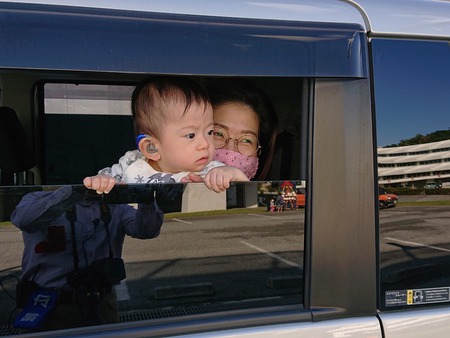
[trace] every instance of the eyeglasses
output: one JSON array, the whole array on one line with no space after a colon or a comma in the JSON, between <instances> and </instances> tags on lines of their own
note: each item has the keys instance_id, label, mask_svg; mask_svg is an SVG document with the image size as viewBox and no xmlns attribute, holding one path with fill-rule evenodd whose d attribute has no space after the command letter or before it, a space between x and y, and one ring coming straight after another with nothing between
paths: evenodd
<instances>
[{"instance_id":1,"label":"eyeglasses","mask_svg":"<svg viewBox=\"0 0 450 338\"><path fill-rule=\"evenodd\" d=\"M214 145L216 149L220 149L225 147L231 139L235 141L235 147L238 151L240 153L245 156L252 156L258 153L261 148L258 140L256 136L251 134L245 134L239 137L238 139L230 138L226 130L218 127L214 127L214 133L213 131L214 141Z\"/></svg>"}]
</instances>

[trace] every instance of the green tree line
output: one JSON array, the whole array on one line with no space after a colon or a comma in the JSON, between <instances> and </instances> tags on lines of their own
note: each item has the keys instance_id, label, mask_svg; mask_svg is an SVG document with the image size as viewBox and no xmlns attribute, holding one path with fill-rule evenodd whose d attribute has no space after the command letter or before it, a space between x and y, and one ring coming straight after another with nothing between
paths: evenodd
<instances>
[{"instance_id":1,"label":"green tree line","mask_svg":"<svg viewBox=\"0 0 450 338\"><path fill-rule=\"evenodd\" d=\"M440 141L450 139L450 130L439 130L425 135L419 134L409 139L402 140L397 144L392 144L385 147L391 147L406 146L420 144Z\"/></svg>"}]
</instances>

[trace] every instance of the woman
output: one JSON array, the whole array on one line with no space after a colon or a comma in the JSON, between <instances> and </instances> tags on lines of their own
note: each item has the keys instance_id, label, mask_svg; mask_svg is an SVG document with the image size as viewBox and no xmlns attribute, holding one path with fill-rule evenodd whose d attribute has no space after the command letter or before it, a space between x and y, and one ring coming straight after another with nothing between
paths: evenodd
<instances>
[{"instance_id":1,"label":"woman","mask_svg":"<svg viewBox=\"0 0 450 338\"><path fill-rule=\"evenodd\" d=\"M220 79L207 88L214 111L215 139L216 154L214 159L222 162L229 166L236 166L245 172L249 179L264 180L268 176L274 152L276 136L278 131L278 120L273 104L266 94L245 79ZM254 141L253 137L246 140L245 136L252 136L256 136L255 150L253 154L241 150L247 144ZM240 161L246 165L238 165ZM233 138L234 142L226 141ZM220 133L226 132L225 136Z\"/></svg>"},{"instance_id":2,"label":"woman","mask_svg":"<svg viewBox=\"0 0 450 338\"><path fill-rule=\"evenodd\" d=\"M264 180L268 176L275 148L275 143L278 130L278 120L276 112L270 99L264 92L253 85L249 81L242 79L224 78L213 83L207 88L214 111L214 135L215 155L214 159L223 163L228 166L233 166L242 170L250 180ZM203 178L191 173L184 182L201 182Z\"/></svg>"}]
</instances>

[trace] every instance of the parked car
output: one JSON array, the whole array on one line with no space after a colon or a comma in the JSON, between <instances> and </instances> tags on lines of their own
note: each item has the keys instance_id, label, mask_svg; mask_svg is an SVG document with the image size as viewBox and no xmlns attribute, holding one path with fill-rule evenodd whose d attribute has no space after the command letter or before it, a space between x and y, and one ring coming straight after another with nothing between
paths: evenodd
<instances>
[{"instance_id":1,"label":"parked car","mask_svg":"<svg viewBox=\"0 0 450 338\"><path fill-rule=\"evenodd\" d=\"M435 183L434 182L430 183L426 183L424 187L424 189L437 189L438 187L439 186Z\"/></svg>"},{"instance_id":2,"label":"parked car","mask_svg":"<svg viewBox=\"0 0 450 338\"><path fill-rule=\"evenodd\" d=\"M305 206L305 199L306 201L305 194L305 190L300 188L301 189L297 189L297 207L301 207L304 208Z\"/></svg>"},{"instance_id":3,"label":"parked car","mask_svg":"<svg viewBox=\"0 0 450 338\"><path fill-rule=\"evenodd\" d=\"M398 203L398 196L394 194L388 193L384 188L380 187L379 188L379 205L380 209L384 208L393 207Z\"/></svg>"}]
</instances>

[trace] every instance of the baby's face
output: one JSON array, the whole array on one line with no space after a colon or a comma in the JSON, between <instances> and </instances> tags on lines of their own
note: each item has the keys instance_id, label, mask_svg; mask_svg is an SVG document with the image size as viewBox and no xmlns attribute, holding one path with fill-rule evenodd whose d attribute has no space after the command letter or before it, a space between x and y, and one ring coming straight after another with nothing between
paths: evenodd
<instances>
[{"instance_id":1,"label":"baby's face","mask_svg":"<svg viewBox=\"0 0 450 338\"><path fill-rule=\"evenodd\" d=\"M171 173L186 172L194 172L201 171L212 159L214 154L213 135L213 112L212 107L208 102L207 106L193 102L184 115L183 114L185 107L183 102L175 102L171 104L171 113L165 125L161 129L161 136L158 151L161 157L158 163L161 171Z\"/></svg>"}]
</instances>

